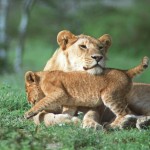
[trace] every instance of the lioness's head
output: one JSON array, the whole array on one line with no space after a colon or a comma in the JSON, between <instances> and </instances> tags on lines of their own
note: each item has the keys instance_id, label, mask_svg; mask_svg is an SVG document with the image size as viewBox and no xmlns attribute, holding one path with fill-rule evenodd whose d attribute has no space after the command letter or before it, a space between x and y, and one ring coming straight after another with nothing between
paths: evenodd
<instances>
[{"instance_id":1,"label":"lioness's head","mask_svg":"<svg viewBox=\"0 0 150 150\"><path fill-rule=\"evenodd\" d=\"M39 84L40 78L37 74L31 71L27 71L29 72L26 72L25 77L25 85L27 98L29 103L34 105L34 104L44 97L44 95L41 89Z\"/></svg>"},{"instance_id":2,"label":"lioness's head","mask_svg":"<svg viewBox=\"0 0 150 150\"><path fill-rule=\"evenodd\" d=\"M57 63L57 67L58 66L61 65L61 69L60 67L59 70L70 71L87 71L88 73L95 74L100 74L105 66L106 57L107 51L111 44L111 37L107 34L105 34L97 39L93 37L85 35L79 35L77 36L72 33L69 31L64 30L64 31L59 32L57 37L57 41L60 47L59 49L60 55L55 56L55 61L52 63ZM53 70L53 68L52 68L48 70ZM53 64L53 66L56 65L56 64ZM57 68L54 69L57 70Z\"/></svg>"}]
</instances>

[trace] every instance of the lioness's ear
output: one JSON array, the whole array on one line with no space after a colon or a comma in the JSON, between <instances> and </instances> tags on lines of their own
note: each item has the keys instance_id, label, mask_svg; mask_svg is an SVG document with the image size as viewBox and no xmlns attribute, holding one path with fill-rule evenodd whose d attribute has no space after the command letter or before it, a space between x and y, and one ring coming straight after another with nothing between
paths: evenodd
<instances>
[{"instance_id":1,"label":"lioness's ear","mask_svg":"<svg viewBox=\"0 0 150 150\"><path fill-rule=\"evenodd\" d=\"M30 71L29 71L25 73L25 81L29 83L35 82L36 80L36 76L34 72Z\"/></svg>"},{"instance_id":2,"label":"lioness's ear","mask_svg":"<svg viewBox=\"0 0 150 150\"><path fill-rule=\"evenodd\" d=\"M59 32L57 36L57 41L60 46L62 49L63 50L64 50L69 46L73 44L75 41L76 43L77 37L78 36L76 36L72 33L70 31L64 30L60 32Z\"/></svg>"},{"instance_id":3,"label":"lioness's ear","mask_svg":"<svg viewBox=\"0 0 150 150\"><path fill-rule=\"evenodd\" d=\"M105 34L98 39L98 40L103 43L106 49L107 52L107 49L111 46L112 40L110 35L109 34Z\"/></svg>"}]
</instances>

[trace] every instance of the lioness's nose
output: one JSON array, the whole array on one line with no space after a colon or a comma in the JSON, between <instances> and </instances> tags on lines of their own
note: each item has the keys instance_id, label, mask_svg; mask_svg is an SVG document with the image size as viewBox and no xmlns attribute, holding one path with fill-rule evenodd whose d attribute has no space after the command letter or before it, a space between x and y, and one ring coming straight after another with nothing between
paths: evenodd
<instances>
[{"instance_id":1,"label":"lioness's nose","mask_svg":"<svg viewBox=\"0 0 150 150\"><path fill-rule=\"evenodd\" d=\"M97 61L98 62L104 57L100 55L92 55L91 57Z\"/></svg>"}]
</instances>

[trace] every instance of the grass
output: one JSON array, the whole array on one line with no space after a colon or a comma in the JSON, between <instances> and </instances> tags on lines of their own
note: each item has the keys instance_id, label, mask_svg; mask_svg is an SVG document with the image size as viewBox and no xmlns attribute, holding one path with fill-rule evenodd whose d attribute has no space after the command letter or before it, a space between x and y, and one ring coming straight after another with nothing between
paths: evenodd
<instances>
[{"instance_id":1,"label":"grass","mask_svg":"<svg viewBox=\"0 0 150 150\"><path fill-rule=\"evenodd\" d=\"M27 104L24 86L24 73L28 70L42 70L46 62L49 58L53 52L49 47L49 43L45 43L38 40L32 40L27 42L24 58L24 65L23 72L19 74L6 74L0 76L0 119L1 117L0 126L0 149L3 150L53 150L95 150L99 149L114 150L118 149L119 150L146 150L150 149L150 129L142 131L138 131L137 129L118 131L110 132L98 131L82 129L79 124L78 126L70 125L59 125L47 128L42 124L37 128L31 120L25 120L23 117L24 112L30 108L28 104ZM120 68L128 68L137 65L142 57L142 56L135 58L126 54L119 54L113 53L113 48L109 54L108 66ZM149 70L135 79L142 82L148 82ZM14 55L12 50L10 53L12 60Z\"/></svg>"},{"instance_id":2,"label":"grass","mask_svg":"<svg viewBox=\"0 0 150 150\"><path fill-rule=\"evenodd\" d=\"M7 84L1 84L0 89L0 97L1 95L0 101L1 105L0 106L0 115L1 119L0 126L0 141L1 139L0 148L2 150L31 150L29 149L38 150L55 150L59 149L64 150L95 150L99 149L116 150L116 149L123 150L128 150L132 149L141 150L148 150L150 147L150 139L149 141L150 133L150 129L142 131L138 131L137 129L109 132L99 131L95 131L91 129L82 129L79 124L78 126L70 125L59 125L47 128L42 124L37 128L31 120L25 120L23 117L24 112L30 107L27 105L25 93L23 89L14 88Z\"/></svg>"}]
</instances>

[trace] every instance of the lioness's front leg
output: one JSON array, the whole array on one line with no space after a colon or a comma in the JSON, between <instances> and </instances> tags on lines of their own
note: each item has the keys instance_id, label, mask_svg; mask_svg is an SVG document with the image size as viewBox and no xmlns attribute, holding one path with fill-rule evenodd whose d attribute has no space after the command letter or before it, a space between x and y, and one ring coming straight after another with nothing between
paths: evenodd
<instances>
[{"instance_id":1,"label":"lioness's front leg","mask_svg":"<svg viewBox=\"0 0 150 150\"><path fill-rule=\"evenodd\" d=\"M81 122L81 120L77 117L72 116L68 114L55 114L43 111L39 113L33 117L33 120L36 125L40 125L40 123L44 121L45 126L52 126L54 125L68 123L66 124L70 123L77 124Z\"/></svg>"},{"instance_id":2,"label":"lioness's front leg","mask_svg":"<svg viewBox=\"0 0 150 150\"><path fill-rule=\"evenodd\" d=\"M78 107L71 107L71 105L68 109L68 107L63 107L63 111L61 112L64 114L56 114L48 113L43 116L44 123L47 127L48 126L65 123L70 123L77 124L81 122L81 120L79 118L75 117L74 116L76 112L77 108Z\"/></svg>"},{"instance_id":3,"label":"lioness's front leg","mask_svg":"<svg viewBox=\"0 0 150 150\"><path fill-rule=\"evenodd\" d=\"M99 108L102 106L95 108L90 108L85 114L83 118L83 120L82 124L83 128L93 128L97 130L98 128L98 130L103 128L102 125L99 124L100 116L101 113L98 111L102 110Z\"/></svg>"}]
</instances>

